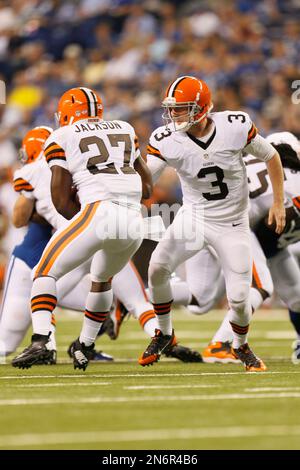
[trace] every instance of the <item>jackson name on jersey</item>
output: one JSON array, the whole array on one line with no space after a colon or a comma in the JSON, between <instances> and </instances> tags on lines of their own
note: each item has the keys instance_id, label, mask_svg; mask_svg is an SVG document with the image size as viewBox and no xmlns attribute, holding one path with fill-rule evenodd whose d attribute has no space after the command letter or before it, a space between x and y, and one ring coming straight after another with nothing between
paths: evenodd
<instances>
[{"instance_id":1,"label":"jackson name on jersey","mask_svg":"<svg viewBox=\"0 0 300 470\"><path fill-rule=\"evenodd\" d=\"M187 132L171 132L164 126L158 128L151 135L147 153L150 168L155 166L154 159L159 159L176 170L180 179L183 195L183 204L204 206L204 218L215 221L233 221L247 217L248 203L248 190L246 170L243 160L243 152L246 146L250 146L257 139L264 140L257 133L257 129L246 112L239 112L226 111L209 114L209 118L213 121L213 130L206 141L196 138ZM255 156L267 162L275 153L273 146L265 142L264 149L258 149Z\"/></svg>"},{"instance_id":2,"label":"jackson name on jersey","mask_svg":"<svg viewBox=\"0 0 300 470\"><path fill-rule=\"evenodd\" d=\"M59 165L70 172L82 207L92 202L104 200L121 201L139 207L142 194L142 185L140 177L133 167L135 161L140 155L138 140L131 125L123 121L104 121L99 118L88 118L76 122L71 125L64 126L54 131L45 143L45 154L47 162L50 168L55 165Z\"/></svg>"}]
</instances>

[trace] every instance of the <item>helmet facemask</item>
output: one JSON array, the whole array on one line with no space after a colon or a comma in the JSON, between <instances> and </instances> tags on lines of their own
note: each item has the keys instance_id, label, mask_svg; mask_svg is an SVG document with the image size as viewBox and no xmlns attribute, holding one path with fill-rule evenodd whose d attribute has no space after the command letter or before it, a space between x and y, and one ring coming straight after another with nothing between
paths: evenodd
<instances>
[{"instance_id":1,"label":"helmet facemask","mask_svg":"<svg viewBox=\"0 0 300 470\"><path fill-rule=\"evenodd\" d=\"M176 131L180 131L185 132L189 130L191 126L203 120L208 113L212 108L212 104L204 113L205 107L200 108L196 101L176 103L176 98L165 98L162 104L164 111L162 117L167 129L172 132ZM172 115L172 110L178 111L182 111L186 108L186 113L181 113L177 116ZM170 128L171 123L172 127Z\"/></svg>"},{"instance_id":2,"label":"helmet facemask","mask_svg":"<svg viewBox=\"0 0 300 470\"><path fill-rule=\"evenodd\" d=\"M19 160L20 160L22 164L26 164L29 160L29 158L25 148L21 147L19 150Z\"/></svg>"}]
</instances>

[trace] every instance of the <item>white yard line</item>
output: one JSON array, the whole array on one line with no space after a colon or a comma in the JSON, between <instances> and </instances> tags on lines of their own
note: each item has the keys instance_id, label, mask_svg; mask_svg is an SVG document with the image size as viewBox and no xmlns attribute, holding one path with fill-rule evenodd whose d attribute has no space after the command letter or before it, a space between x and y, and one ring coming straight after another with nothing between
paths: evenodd
<instances>
[{"instance_id":1,"label":"white yard line","mask_svg":"<svg viewBox=\"0 0 300 470\"><path fill-rule=\"evenodd\" d=\"M204 395L181 395L155 396L157 397L141 395L130 397L126 396L108 397L103 396L93 397L76 398L76 405L81 404L114 403L129 403L134 402L153 403L153 400L157 401L172 401L176 402L185 401L210 401L233 400L266 399L295 398L300 399L300 392L279 392L277 393L262 393L258 394L254 393L242 394L226 394ZM69 398L22 398L18 399L4 399L0 400L0 407L13 406L22 406L59 405L63 404L73 406Z\"/></svg>"},{"instance_id":2,"label":"white yard line","mask_svg":"<svg viewBox=\"0 0 300 470\"><path fill-rule=\"evenodd\" d=\"M216 385L208 384L206 385L202 384L196 385L198 384L189 384L185 385L150 385L130 386L123 386L122 388L125 390L139 390L160 389L158 390L165 389L182 389L197 388L195 389L216 388L221 387L221 385Z\"/></svg>"},{"instance_id":3,"label":"white yard line","mask_svg":"<svg viewBox=\"0 0 300 470\"><path fill-rule=\"evenodd\" d=\"M88 379L93 378L100 378L104 379L109 378L126 378L130 377L137 378L160 377L180 377L187 376L185 377L217 376L243 375L247 374L247 377L255 376L257 378L259 373L253 372L247 372L243 371L239 372L212 372L190 373L148 373L146 369L144 373L128 374L109 374L105 373L101 374L75 374L77 373L66 375L68 374L44 375L28 375L6 376L0 377L0 380L8 380L15 379L19 380L28 379L41 379L52 378L56 379L65 378L73 380L79 378L84 378ZM300 370L295 371L268 371L261 373L260 372L261 376L272 375L281 375L300 374Z\"/></svg>"},{"instance_id":4,"label":"white yard line","mask_svg":"<svg viewBox=\"0 0 300 470\"><path fill-rule=\"evenodd\" d=\"M300 387L256 387L254 388L244 388L244 391L247 392L267 392L286 391L284 392L291 391L299 391L300 389Z\"/></svg>"},{"instance_id":5,"label":"white yard line","mask_svg":"<svg viewBox=\"0 0 300 470\"><path fill-rule=\"evenodd\" d=\"M43 446L48 449L50 445L78 444L81 449L83 444L92 443L97 443L101 444L106 443L147 441L158 442L164 440L180 440L215 439L246 438L267 436L269 437L296 436L300 435L300 425L273 425L271 426L251 426L229 427L220 426L218 427L210 427L174 429L151 429L147 430L139 429L128 431L115 431L71 432L42 433L34 434L17 434L0 436L0 446L4 448L10 447Z\"/></svg>"},{"instance_id":6,"label":"white yard line","mask_svg":"<svg viewBox=\"0 0 300 470\"><path fill-rule=\"evenodd\" d=\"M14 385L14 388L38 388L59 387L70 387L81 386L79 387L86 386L103 386L112 385L112 382L73 382L71 383L56 383L44 384L46 383L40 384L35 384L37 383L30 384Z\"/></svg>"}]
</instances>

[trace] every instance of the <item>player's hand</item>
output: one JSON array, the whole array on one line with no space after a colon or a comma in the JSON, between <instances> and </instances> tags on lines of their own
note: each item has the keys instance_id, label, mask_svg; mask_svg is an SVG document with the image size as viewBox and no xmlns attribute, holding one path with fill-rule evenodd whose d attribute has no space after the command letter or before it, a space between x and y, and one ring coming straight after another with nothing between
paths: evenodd
<instances>
[{"instance_id":1,"label":"player's hand","mask_svg":"<svg viewBox=\"0 0 300 470\"><path fill-rule=\"evenodd\" d=\"M286 215L285 208L283 204L284 203L274 203L270 209L269 211L268 224L271 225L275 222L276 226L275 232L278 234L282 233L284 229L286 222Z\"/></svg>"}]
</instances>

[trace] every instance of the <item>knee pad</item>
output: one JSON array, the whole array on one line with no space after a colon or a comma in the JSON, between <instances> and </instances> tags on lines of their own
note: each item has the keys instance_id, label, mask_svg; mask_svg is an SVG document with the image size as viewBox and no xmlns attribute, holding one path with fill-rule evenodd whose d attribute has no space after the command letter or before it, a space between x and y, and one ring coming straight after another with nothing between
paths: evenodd
<instances>
[{"instance_id":1,"label":"knee pad","mask_svg":"<svg viewBox=\"0 0 300 470\"><path fill-rule=\"evenodd\" d=\"M158 263L156 262L151 262L150 260L149 273L149 285L154 286L164 284L170 279L171 275L171 271L167 265Z\"/></svg>"},{"instance_id":2,"label":"knee pad","mask_svg":"<svg viewBox=\"0 0 300 470\"><path fill-rule=\"evenodd\" d=\"M250 307L250 301L249 297L250 293L250 288L248 284L241 284L238 286L234 286L228 294L228 302L231 308L238 313L243 312Z\"/></svg>"}]
</instances>

